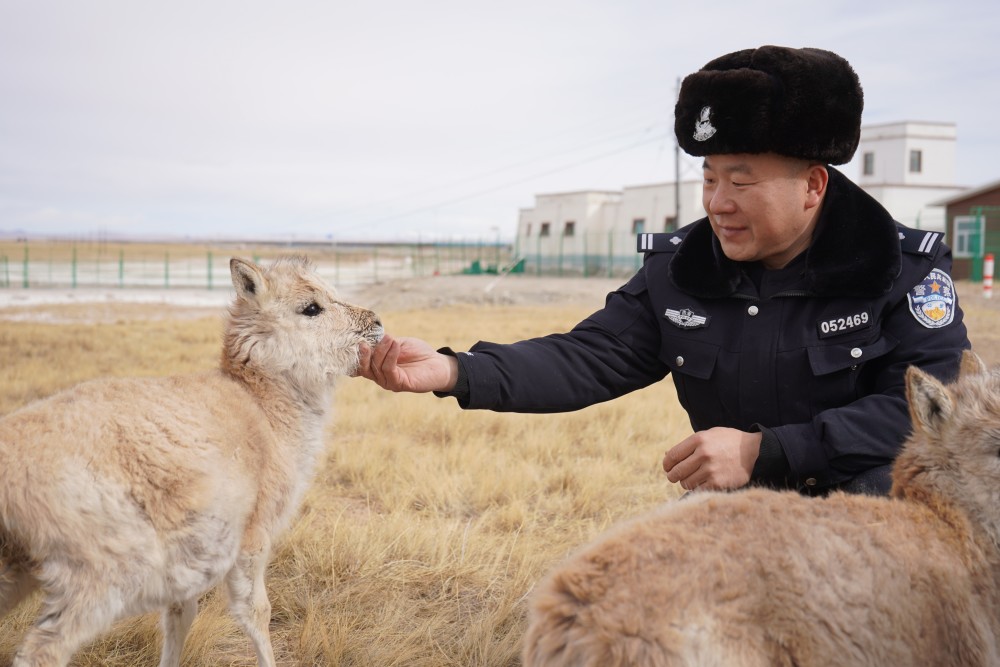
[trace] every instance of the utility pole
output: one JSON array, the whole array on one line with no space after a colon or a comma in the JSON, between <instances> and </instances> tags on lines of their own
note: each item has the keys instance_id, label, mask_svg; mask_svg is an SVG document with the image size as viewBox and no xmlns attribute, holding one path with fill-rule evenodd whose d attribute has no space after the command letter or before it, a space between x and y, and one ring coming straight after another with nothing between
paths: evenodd
<instances>
[{"instance_id":1,"label":"utility pole","mask_svg":"<svg viewBox=\"0 0 1000 667\"><path fill-rule=\"evenodd\" d=\"M680 147L675 134L675 204L674 229L678 228L681 224L680 215ZM679 91L681 80L678 76L676 89L675 102L679 95Z\"/></svg>"}]
</instances>

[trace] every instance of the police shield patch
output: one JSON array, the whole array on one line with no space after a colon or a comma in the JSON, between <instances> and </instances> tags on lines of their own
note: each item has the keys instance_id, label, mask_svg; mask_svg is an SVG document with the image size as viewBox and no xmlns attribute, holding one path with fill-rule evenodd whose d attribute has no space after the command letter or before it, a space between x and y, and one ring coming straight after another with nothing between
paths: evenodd
<instances>
[{"instance_id":1,"label":"police shield patch","mask_svg":"<svg viewBox=\"0 0 1000 667\"><path fill-rule=\"evenodd\" d=\"M935 267L925 279L914 287L907 295L910 311L917 320L924 326L928 328L940 328L948 325L953 321L956 308L956 297L952 280L947 273Z\"/></svg>"}]
</instances>

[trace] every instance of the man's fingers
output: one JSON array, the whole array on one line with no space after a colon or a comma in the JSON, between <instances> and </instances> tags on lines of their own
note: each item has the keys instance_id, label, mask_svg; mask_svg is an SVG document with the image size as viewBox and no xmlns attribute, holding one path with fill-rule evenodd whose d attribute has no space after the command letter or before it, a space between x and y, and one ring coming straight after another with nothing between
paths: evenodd
<instances>
[{"instance_id":1,"label":"man's fingers","mask_svg":"<svg viewBox=\"0 0 1000 667\"><path fill-rule=\"evenodd\" d=\"M371 357L371 347L365 342L361 342L359 345L359 357L357 366L352 374L355 377L370 377L370 371L369 369Z\"/></svg>"},{"instance_id":2,"label":"man's fingers","mask_svg":"<svg viewBox=\"0 0 1000 667\"><path fill-rule=\"evenodd\" d=\"M398 360L400 355L401 345L399 341L386 335L373 350L370 368L373 380L380 386L386 389L399 390L393 382L398 374Z\"/></svg>"},{"instance_id":3,"label":"man's fingers","mask_svg":"<svg viewBox=\"0 0 1000 667\"><path fill-rule=\"evenodd\" d=\"M381 367L384 361L385 356L388 350L395 341L395 339L389 334L384 334L382 339L375 346L372 351L371 360L371 365L374 367Z\"/></svg>"},{"instance_id":4,"label":"man's fingers","mask_svg":"<svg viewBox=\"0 0 1000 667\"><path fill-rule=\"evenodd\" d=\"M682 461L671 468L667 473L668 480L675 483L682 482L696 474L698 472L700 465L698 461L694 461L689 458Z\"/></svg>"},{"instance_id":5,"label":"man's fingers","mask_svg":"<svg viewBox=\"0 0 1000 667\"><path fill-rule=\"evenodd\" d=\"M387 343L386 336L382 340L373 347L362 344L360 347L360 366L363 376L376 382L381 385L381 360L385 355L384 347Z\"/></svg>"},{"instance_id":6,"label":"man's fingers","mask_svg":"<svg viewBox=\"0 0 1000 667\"><path fill-rule=\"evenodd\" d=\"M689 491L693 491L697 490L701 486L701 482L693 476L680 481L680 485L684 490Z\"/></svg>"},{"instance_id":7,"label":"man's fingers","mask_svg":"<svg viewBox=\"0 0 1000 667\"><path fill-rule=\"evenodd\" d=\"M665 452L662 465L665 472L669 473L678 465L689 458L694 452L699 441L697 433L683 440L673 447Z\"/></svg>"}]
</instances>

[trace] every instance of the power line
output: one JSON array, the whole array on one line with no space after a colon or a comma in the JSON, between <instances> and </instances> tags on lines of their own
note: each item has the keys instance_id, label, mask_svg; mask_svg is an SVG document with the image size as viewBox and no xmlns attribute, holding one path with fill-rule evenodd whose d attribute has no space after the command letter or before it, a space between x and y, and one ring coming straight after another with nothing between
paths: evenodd
<instances>
[{"instance_id":1,"label":"power line","mask_svg":"<svg viewBox=\"0 0 1000 667\"><path fill-rule=\"evenodd\" d=\"M453 188L478 181L520 168L534 165L541 162L583 151L606 143L635 135L637 129L630 130L603 137L592 142L575 146L544 155L525 159L447 183L401 193L374 201L368 202L337 211L335 215L344 215L387 204L399 200L425 196L432 193ZM656 127L647 125L643 127L640 136L647 134Z\"/></svg>"},{"instance_id":2,"label":"power line","mask_svg":"<svg viewBox=\"0 0 1000 667\"><path fill-rule=\"evenodd\" d=\"M499 174L582 151L613 141L632 136L641 130L640 136L645 135L652 131L661 123L670 121L669 114L658 115L650 121L649 114L651 109L656 108L662 110L665 103L662 99L644 103L628 105L624 114L618 108L612 113L603 114L546 136L548 140L571 134L575 135L593 125L605 123L609 120L614 120L613 125L617 126L615 131L583 144L559 147L555 152L549 152L522 159L476 174L438 185L398 193L394 195L359 204L328 213L334 216L345 216L400 200L424 197L432 193L454 188L495 176ZM625 132L617 128L627 123L632 125ZM537 148L539 142L535 142L530 145Z\"/></svg>"},{"instance_id":3,"label":"power line","mask_svg":"<svg viewBox=\"0 0 1000 667\"><path fill-rule=\"evenodd\" d=\"M445 207L484 196L490 194L546 176L629 151L639 147L664 140L669 135L662 134L647 138L618 149L592 156L548 170L532 174L532 175L475 192L406 211L344 228L339 231L351 231L367 225L378 224Z\"/></svg>"}]
</instances>

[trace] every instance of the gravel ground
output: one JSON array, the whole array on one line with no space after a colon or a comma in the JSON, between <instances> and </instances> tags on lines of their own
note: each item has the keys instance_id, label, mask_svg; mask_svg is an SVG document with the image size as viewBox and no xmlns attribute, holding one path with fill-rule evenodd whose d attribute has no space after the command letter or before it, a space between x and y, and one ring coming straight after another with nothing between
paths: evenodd
<instances>
[{"instance_id":1,"label":"gravel ground","mask_svg":"<svg viewBox=\"0 0 1000 667\"><path fill-rule=\"evenodd\" d=\"M511 275L500 278L492 275L457 275L412 279L345 288L339 292L342 299L382 312L443 307L458 304L537 305L571 304L591 305L595 310L603 305L606 294L620 286L625 278L569 278ZM0 290L0 321L41 321L53 323L94 322L112 320L206 317L221 312L232 298L232 288L208 290L124 288L62 288L30 289L14 288Z\"/></svg>"}]
</instances>

